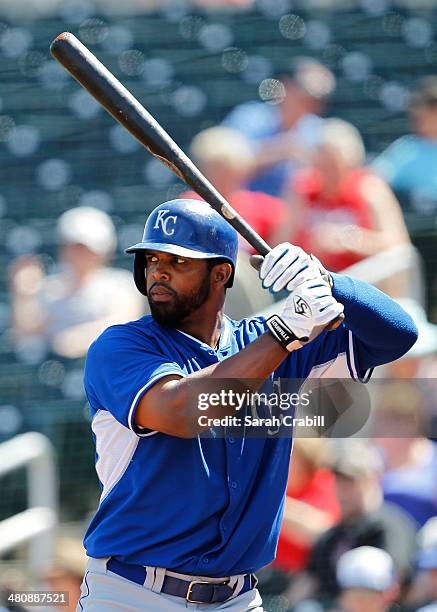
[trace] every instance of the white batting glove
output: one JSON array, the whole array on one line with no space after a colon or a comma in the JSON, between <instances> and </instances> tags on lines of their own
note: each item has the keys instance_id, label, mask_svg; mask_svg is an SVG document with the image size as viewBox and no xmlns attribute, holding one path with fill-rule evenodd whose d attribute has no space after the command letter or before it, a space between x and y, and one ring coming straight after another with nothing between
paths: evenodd
<instances>
[{"instance_id":1,"label":"white batting glove","mask_svg":"<svg viewBox=\"0 0 437 612\"><path fill-rule=\"evenodd\" d=\"M324 281L328 283L331 289L332 289L333 285L333 281L332 277L328 271L325 268L320 261L315 255L311 254L310 253L310 258L311 258L315 266L318 270L320 274Z\"/></svg>"},{"instance_id":2,"label":"white batting glove","mask_svg":"<svg viewBox=\"0 0 437 612\"><path fill-rule=\"evenodd\" d=\"M339 317L345 309L332 295L331 288L327 282L319 275L319 279L309 279L302 282L287 298L282 312L269 318L266 322L267 327L277 341L289 351L296 350L319 335L327 325Z\"/></svg>"},{"instance_id":3,"label":"white batting glove","mask_svg":"<svg viewBox=\"0 0 437 612\"><path fill-rule=\"evenodd\" d=\"M304 281L320 277L319 261L314 259L301 248L290 243L282 243L273 248L264 258L259 273L263 287L274 293L281 291L284 289L291 292Z\"/></svg>"}]
</instances>

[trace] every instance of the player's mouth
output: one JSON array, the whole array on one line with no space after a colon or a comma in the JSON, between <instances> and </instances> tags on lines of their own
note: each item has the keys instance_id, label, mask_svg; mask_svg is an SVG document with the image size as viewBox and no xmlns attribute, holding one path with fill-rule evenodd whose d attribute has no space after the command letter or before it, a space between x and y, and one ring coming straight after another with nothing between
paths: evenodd
<instances>
[{"instance_id":1,"label":"player's mouth","mask_svg":"<svg viewBox=\"0 0 437 612\"><path fill-rule=\"evenodd\" d=\"M155 283L148 292L149 296L154 300L152 301L159 302L168 301L175 297L175 292L172 290L160 284Z\"/></svg>"}]
</instances>

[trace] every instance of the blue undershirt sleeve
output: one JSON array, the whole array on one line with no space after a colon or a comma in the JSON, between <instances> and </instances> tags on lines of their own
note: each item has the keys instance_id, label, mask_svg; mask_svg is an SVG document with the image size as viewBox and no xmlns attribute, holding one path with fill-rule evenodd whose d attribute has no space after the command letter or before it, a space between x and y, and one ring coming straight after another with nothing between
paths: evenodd
<instances>
[{"instance_id":1,"label":"blue undershirt sleeve","mask_svg":"<svg viewBox=\"0 0 437 612\"><path fill-rule=\"evenodd\" d=\"M344 305L345 325L353 334L355 343L354 350L358 364L358 368L362 371L396 360L406 353L416 342L418 335L418 330L413 320L397 302L370 284L357 280L345 275L335 273L331 273L333 280L333 296Z\"/></svg>"}]
</instances>

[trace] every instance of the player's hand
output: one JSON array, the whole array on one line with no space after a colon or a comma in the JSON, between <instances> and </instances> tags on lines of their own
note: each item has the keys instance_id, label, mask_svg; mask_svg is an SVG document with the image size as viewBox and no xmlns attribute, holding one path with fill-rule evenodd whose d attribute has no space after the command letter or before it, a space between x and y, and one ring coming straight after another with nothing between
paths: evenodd
<instances>
[{"instance_id":1,"label":"player's hand","mask_svg":"<svg viewBox=\"0 0 437 612\"><path fill-rule=\"evenodd\" d=\"M315 255L311 254L310 253L311 260L312 258L313 263L324 281L328 284L332 291L333 284L333 280L331 275L325 268L320 261Z\"/></svg>"},{"instance_id":2,"label":"player's hand","mask_svg":"<svg viewBox=\"0 0 437 612\"><path fill-rule=\"evenodd\" d=\"M309 255L299 247L293 245L289 243L282 243L273 249L265 258L260 255L252 255L250 258L251 265L258 271L264 287L269 289L273 293L278 292L284 289L291 292L301 283L305 280L321 276L332 288L332 279L329 273L323 266L319 260L312 254ZM291 259L291 263L287 267L287 262Z\"/></svg>"},{"instance_id":3,"label":"player's hand","mask_svg":"<svg viewBox=\"0 0 437 612\"><path fill-rule=\"evenodd\" d=\"M313 259L301 248L290 243L282 243L273 248L265 257L259 270L259 274L263 287L274 293L281 291L285 289L291 292L303 282L307 280L318 278L320 275L318 267Z\"/></svg>"},{"instance_id":4,"label":"player's hand","mask_svg":"<svg viewBox=\"0 0 437 612\"><path fill-rule=\"evenodd\" d=\"M318 279L309 279L302 282L286 299L283 309L279 314L280 323L298 339L290 344L288 350L295 350L315 338L333 321L343 313L344 307L333 297L329 283L322 279L320 275Z\"/></svg>"}]
</instances>

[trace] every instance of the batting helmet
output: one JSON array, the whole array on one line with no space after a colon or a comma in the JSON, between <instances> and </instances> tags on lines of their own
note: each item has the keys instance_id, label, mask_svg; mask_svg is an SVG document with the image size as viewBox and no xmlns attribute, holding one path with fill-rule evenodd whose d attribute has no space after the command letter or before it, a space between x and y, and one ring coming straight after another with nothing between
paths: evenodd
<instances>
[{"instance_id":1,"label":"batting helmet","mask_svg":"<svg viewBox=\"0 0 437 612\"><path fill-rule=\"evenodd\" d=\"M138 289L143 295L147 295L145 275L145 251L150 250L174 254L183 257L199 259L222 259L232 264L232 273L226 287L232 287L234 277L238 247L237 233L227 221L207 203L189 199L177 199L163 203L153 210L146 222L142 241L126 249L126 253L135 253L134 272L135 283Z\"/></svg>"}]
</instances>

